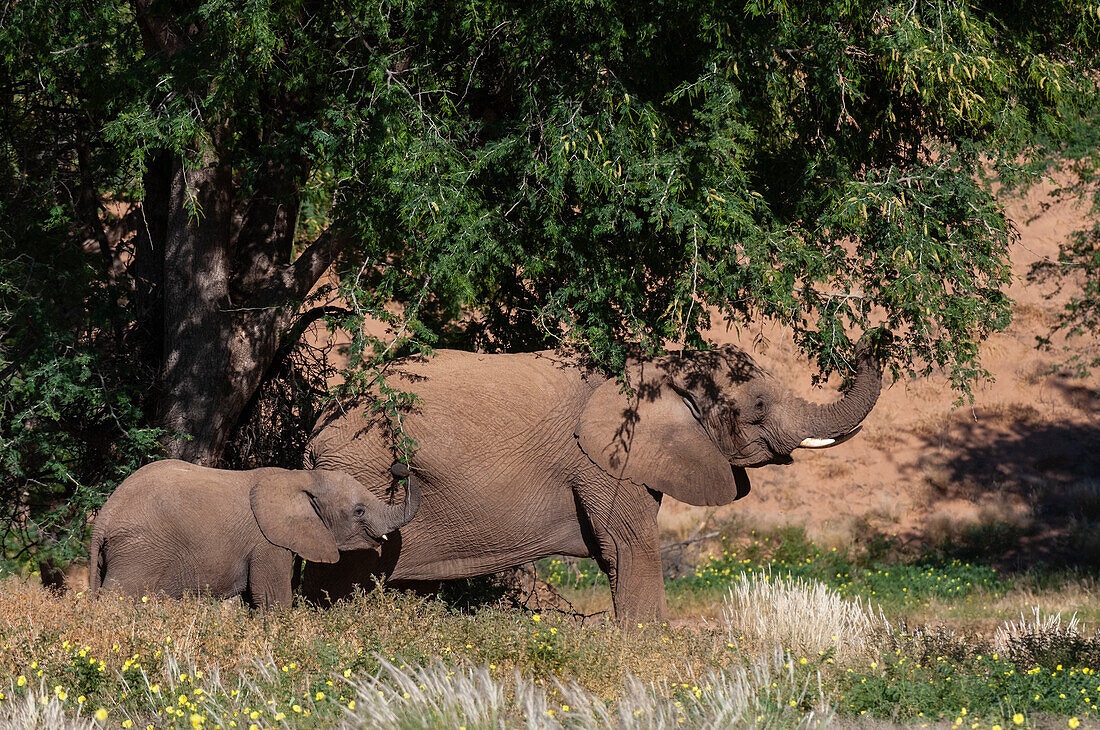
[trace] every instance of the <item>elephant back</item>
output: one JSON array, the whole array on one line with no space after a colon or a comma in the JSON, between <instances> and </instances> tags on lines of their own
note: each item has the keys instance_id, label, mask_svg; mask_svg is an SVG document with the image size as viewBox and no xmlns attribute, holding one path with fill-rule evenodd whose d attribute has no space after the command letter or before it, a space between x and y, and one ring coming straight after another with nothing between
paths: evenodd
<instances>
[{"instance_id":1,"label":"elephant back","mask_svg":"<svg viewBox=\"0 0 1100 730\"><path fill-rule=\"evenodd\" d=\"M484 458L507 458L511 455L571 448L572 429L593 387L572 361L548 352L494 355L439 349L433 357L399 361L387 372L387 386L417 396L413 405L403 408L402 434L416 441L411 462L432 474L441 469L465 468L484 469ZM386 413L373 409L380 395L376 392L350 405L336 406L322 415L307 446L306 463L312 468L342 469L369 485L386 473L395 453L392 447L401 439ZM553 435L561 435L560 444L552 443ZM456 453L469 458L453 458Z\"/></svg>"}]
</instances>

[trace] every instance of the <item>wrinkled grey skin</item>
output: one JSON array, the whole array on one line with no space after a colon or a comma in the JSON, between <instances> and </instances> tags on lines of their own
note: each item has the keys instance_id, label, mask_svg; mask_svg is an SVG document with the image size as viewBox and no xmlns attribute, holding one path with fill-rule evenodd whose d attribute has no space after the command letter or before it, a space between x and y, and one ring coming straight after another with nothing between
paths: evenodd
<instances>
[{"instance_id":1,"label":"wrinkled grey skin","mask_svg":"<svg viewBox=\"0 0 1100 730\"><path fill-rule=\"evenodd\" d=\"M266 608L278 603L290 604L292 597L293 552L320 563L337 561L341 550L377 549L381 539L405 525L417 513L420 492L415 477L410 477L404 504L388 505L350 475L336 471L297 471L269 468L241 471L218 470L169 459L140 468L120 485L96 516L89 552L89 588L93 596L100 588L133 596L161 592L171 597L208 592L219 599L242 596L249 604ZM380 491L392 485L389 471L376 480Z\"/></svg>"},{"instance_id":2,"label":"wrinkled grey skin","mask_svg":"<svg viewBox=\"0 0 1100 730\"><path fill-rule=\"evenodd\" d=\"M423 485L423 504L417 518L380 552L347 552L337 564L306 566L302 592L314 599L346 596L356 584L370 586L377 575L399 585L488 574L554 554L594 557L610 579L615 612L622 621L659 619L664 613L664 593L656 519L662 493L695 505L724 505L750 491L746 467L789 462L791 452L800 446L824 446L851 436L878 399L882 367L862 348L853 387L840 400L828 405L811 404L791 394L740 350L729 347L711 351L677 354L631 363L626 373L633 392L624 392L620 384L551 352L489 356L441 349L430 359L397 362L386 378L391 386L418 394L419 401L404 418L403 428L418 444L410 463ZM307 457L319 468L340 469L371 485L392 461L392 433L365 401L324 416L310 443Z\"/></svg>"}]
</instances>

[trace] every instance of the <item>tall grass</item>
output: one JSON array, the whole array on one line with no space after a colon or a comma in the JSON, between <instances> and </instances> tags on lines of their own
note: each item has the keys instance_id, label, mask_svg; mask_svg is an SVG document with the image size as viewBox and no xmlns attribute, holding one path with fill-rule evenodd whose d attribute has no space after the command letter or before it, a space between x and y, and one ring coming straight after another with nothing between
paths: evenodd
<instances>
[{"instance_id":1,"label":"tall grass","mask_svg":"<svg viewBox=\"0 0 1100 730\"><path fill-rule=\"evenodd\" d=\"M988 569L964 564L933 570L925 566L874 565L853 581L842 572L847 557L806 551L790 540L780 562L803 572L777 570L776 556L723 556L722 570L699 571L712 585L694 595L709 600L702 618L623 629L608 621L578 618L564 613L522 611L503 604L462 611L443 601L391 590L374 590L322 611L303 604L260 613L233 602L52 596L23 578L0 579L0 727L63 727L392 728L713 728L735 726L814 727L864 717L951 721L965 716L971 728L1016 727L1043 712L1088 723L1100 713L1100 637L1072 617L1038 612L1005 623L990 609L980 625L905 624L910 603L885 601L890 623L866 587L896 596L921 593L946 607L978 611L997 592L977 585ZM1051 603L1061 589L1036 586L1026 596ZM834 584L813 577L833 571Z\"/></svg>"},{"instance_id":2,"label":"tall grass","mask_svg":"<svg viewBox=\"0 0 1100 730\"><path fill-rule=\"evenodd\" d=\"M426 667L404 668L386 660L377 674L365 676L354 684L358 696L341 727L383 730L396 727L499 728L520 727L533 729L582 728L628 729L757 727L816 727L826 725L834 718L816 675L797 671L790 655L778 651L742 665L696 674L689 670L679 682L646 683L628 674L617 700L609 703L572 682L541 683L517 673L506 679L494 679L486 667L450 667L438 662Z\"/></svg>"},{"instance_id":3,"label":"tall grass","mask_svg":"<svg viewBox=\"0 0 1100 730\"><path fill-rule=\"evenodd\" d=\"M873 648L874 634L890 629L883 615L875 613L858 598L846 599L821 582L762 573L743 574L729 589L723 612L731 643L744 642L748 647L769 649L778 646L796 653L823 656L827 654L850 658L867 655Z\"/></svg>"},{"instance_id":4,"label":"tall grass","mask_svg":"<svg viewBox=\"0 0 1100 730\"><path fill-rule=\"evenodd\" d=\"M1071 614L1064 624L1062 612L1049 612L1045 614L1035 605L1029 618L1021 613L1020 619L1006 622L998 628L994 635L993 646L1000 653L1012 661L1023 665L1049 667L1079 665L1095 667L1100 664L1100 629L1088 636L1084 633L1076 614Z\"/></svg>"},{"instance_id":5,"label":"tall grass","mask_svg":"<svg viewBox=\"0 0 1100 730\"><path fill-rule=\"evenodd\" d=\"M53 730L90 730L96 726L96 722L90 717L71 714L71 709L43 686L35 690L31 690L21 696L5 693L11 699L0 704L0 726L8 730L39 730L46 728Z\"/></svg>"}]
</instances>

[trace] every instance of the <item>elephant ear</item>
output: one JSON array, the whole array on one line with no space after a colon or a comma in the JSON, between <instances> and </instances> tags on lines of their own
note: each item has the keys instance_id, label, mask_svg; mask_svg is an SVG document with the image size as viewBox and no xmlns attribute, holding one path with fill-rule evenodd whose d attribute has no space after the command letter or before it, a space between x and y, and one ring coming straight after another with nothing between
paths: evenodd
<instances>
[{"instance_id":1,"label":"elephant ear","mask_svg":"<svg viewBox=\"0 0 1100 730\"><path fill-rule=\"evenodd\" d=\"M583 409L575 431L579 446L589 458L606 472L617 479L626 479L693 505L720 505L729 503L747 493L750 486L743 469L732 467L679 394L673 389L666 373L659 363L647 362L630 368L630 382L638 384L633 395L622 393L618 382L611 378L596 389Z\"/></svg>"},{"instance_id":2,"label":"elephant ear","mask_svg":"<svg viewBox=\"0 0 1100 730\"><path fill-rule=\"evenodd\" d=\"M290 550L308 561L318 563L336 563L340 557L336 539L321 519L317 506L323 496L319 493L323 488L319 479L309 472L273 471L257 480L250 490L250 504L258 525L264 537L273 544Z\"/></svg>"}]
</instances>

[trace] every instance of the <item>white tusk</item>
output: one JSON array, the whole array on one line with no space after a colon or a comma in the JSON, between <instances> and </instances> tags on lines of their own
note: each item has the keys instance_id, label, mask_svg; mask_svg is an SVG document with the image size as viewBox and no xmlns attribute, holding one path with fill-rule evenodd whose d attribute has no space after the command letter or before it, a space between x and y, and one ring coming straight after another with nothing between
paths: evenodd
<instances>
[{"instance_id":1,"label":"white tusk","mask_svg":"<svg viewBox=\"0 0 1100 730\"><path fill-rule=\"evenodd\" d=\"M799 447L812 449L825 448L833 445L836 443L836 439L830 438L820 439L822 438L806 438L800 443Z\"/></svg>"},{"instance_id":2,"label":"white tusk","mask_svg":"<svg viewBox=\"0 0 1100 730\"><path fill-rule=\"evenodd\" d=\"M388 535L384 534L380 536L380 540L385 541L389 540L388 539Z\"/></svg>"},{"instance_id":3,"label":"white tusk","mask_svg":"<svg viewBox=\"0 0 1100 730\"><path fill-rule=\"evenodd\" d=\"M837 438L806 438L800 443L800 447L805 448L816 449L825 448L843 443L851 438L861 431L862 426L861 424L848 433Z\"/></svg>"}]
</instances>

